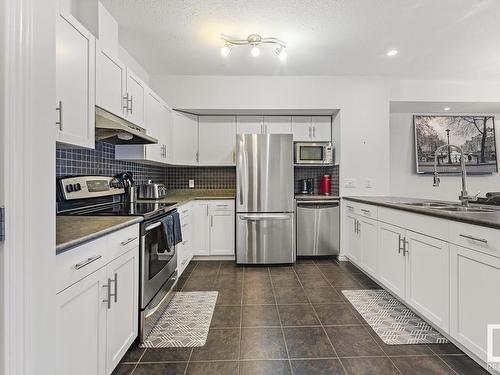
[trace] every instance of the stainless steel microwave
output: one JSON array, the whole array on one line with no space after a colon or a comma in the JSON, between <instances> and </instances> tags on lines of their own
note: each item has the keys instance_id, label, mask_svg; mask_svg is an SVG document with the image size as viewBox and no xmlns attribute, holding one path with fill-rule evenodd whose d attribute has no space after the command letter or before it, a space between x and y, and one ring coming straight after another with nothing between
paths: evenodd
<instances>
[{"instance_id":1,"label":"stainless steel microwave","mask_svg":"<svg viewBox=\"0 0 500 375\"><path fill-rule=\"evenodd\" d=\"M295 164L311 164L328 165L332 165L334 161L334 151L333 146L331 142L295 142Z\"/></svg>"}]
</instances>

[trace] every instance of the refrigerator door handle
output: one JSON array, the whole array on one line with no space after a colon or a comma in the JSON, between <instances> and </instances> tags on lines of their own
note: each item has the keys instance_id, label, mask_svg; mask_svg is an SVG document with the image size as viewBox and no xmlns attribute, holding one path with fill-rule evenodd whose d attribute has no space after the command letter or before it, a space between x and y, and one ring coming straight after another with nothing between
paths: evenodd
<instances>
[{"instance_id":1,"label":"refrigerator door handle","mask_svg":"<svg viewBox=\"0 0 500 375\"><path fill-rule=\"evenodd\" d=\"M258 215L242 215L240 216L241 220L253 221L268 220L287 220L291 219L291 215L281 215L277 214L265 215L260 214Z\"/></svg>"},{"instance_id":2,"label":"refrigerator door handle","mask_svg":"<svg viewBox=\"0 0 500 375\"><path fill-rule=\"evenodd\" d=\"M240 141L238 153L238 162L237 169L239 176L239 202L242 206L244 201L243 196L243 185L242 187L243 181L243 143L244 142Z\"/></svg>"}]
</instances>

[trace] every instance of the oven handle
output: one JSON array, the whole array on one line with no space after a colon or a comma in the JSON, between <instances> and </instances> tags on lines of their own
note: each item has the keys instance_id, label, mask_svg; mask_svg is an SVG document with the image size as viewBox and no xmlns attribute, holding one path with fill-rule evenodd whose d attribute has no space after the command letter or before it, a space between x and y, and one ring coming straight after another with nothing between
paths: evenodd
<instances>
[{"instance_id":1,"label":"oven handle","mask_svg":"<svg viewBox=\"0 0 500 375\"><path fill-rule=\"evenodd\" d=\"M145 231L147 232L158 227L163 224L160 222L156 222L156 223L146 226Z\"/></svg>"},{"instance_id":2,"label":"oven handle","mask_svg":"<svg viewBox=\"0 0 500 375\"><path fill-rule=\"evenodd\" d=\"M168 292L164 297L157 305L156 307L155 307L151 310L148 313L145 317L145 319L149 318L151 316L156 313L156 312L163 304L166 299L170 297L170 292ZM177 278L178 277L173 277L174 285Z\"/></svg>"}]
</instances>

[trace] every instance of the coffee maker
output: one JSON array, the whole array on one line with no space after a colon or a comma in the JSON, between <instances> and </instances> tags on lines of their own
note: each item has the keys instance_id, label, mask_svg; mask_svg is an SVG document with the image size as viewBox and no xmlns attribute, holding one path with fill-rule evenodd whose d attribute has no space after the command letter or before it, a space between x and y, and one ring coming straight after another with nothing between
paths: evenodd
<instances>
[{"instance_id":1,"label":"coffee maker","mask_svg":"<svg viewBox=\"0 0 500 375\"><path fill-rule=\"evenodd\" d=\"M310 195L314 193L314 179L312 178L308 178L304 179L300 179L299 182L299 193L301 194L305 194Z\"/></svg>"}]
</instances>

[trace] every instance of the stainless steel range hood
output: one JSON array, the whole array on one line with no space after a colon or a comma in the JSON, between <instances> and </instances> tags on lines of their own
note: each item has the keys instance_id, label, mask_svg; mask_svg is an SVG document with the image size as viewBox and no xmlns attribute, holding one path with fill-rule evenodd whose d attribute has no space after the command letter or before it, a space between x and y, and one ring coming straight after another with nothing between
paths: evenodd
<instances>
[{"instance_id":1,"label":"stainless steel range hood","mask_svg":"<svg viewBox=\"0 0 500 375\"><path fill-rule=\"evenodd\" d=\"M96 140L114 144L125 144L129 145L136 144L157 144L158 140L146 134L146 131L142 128L135 125L126 120L96 106L95 116L95 136Z\"/></svg>"}]
</instances>

